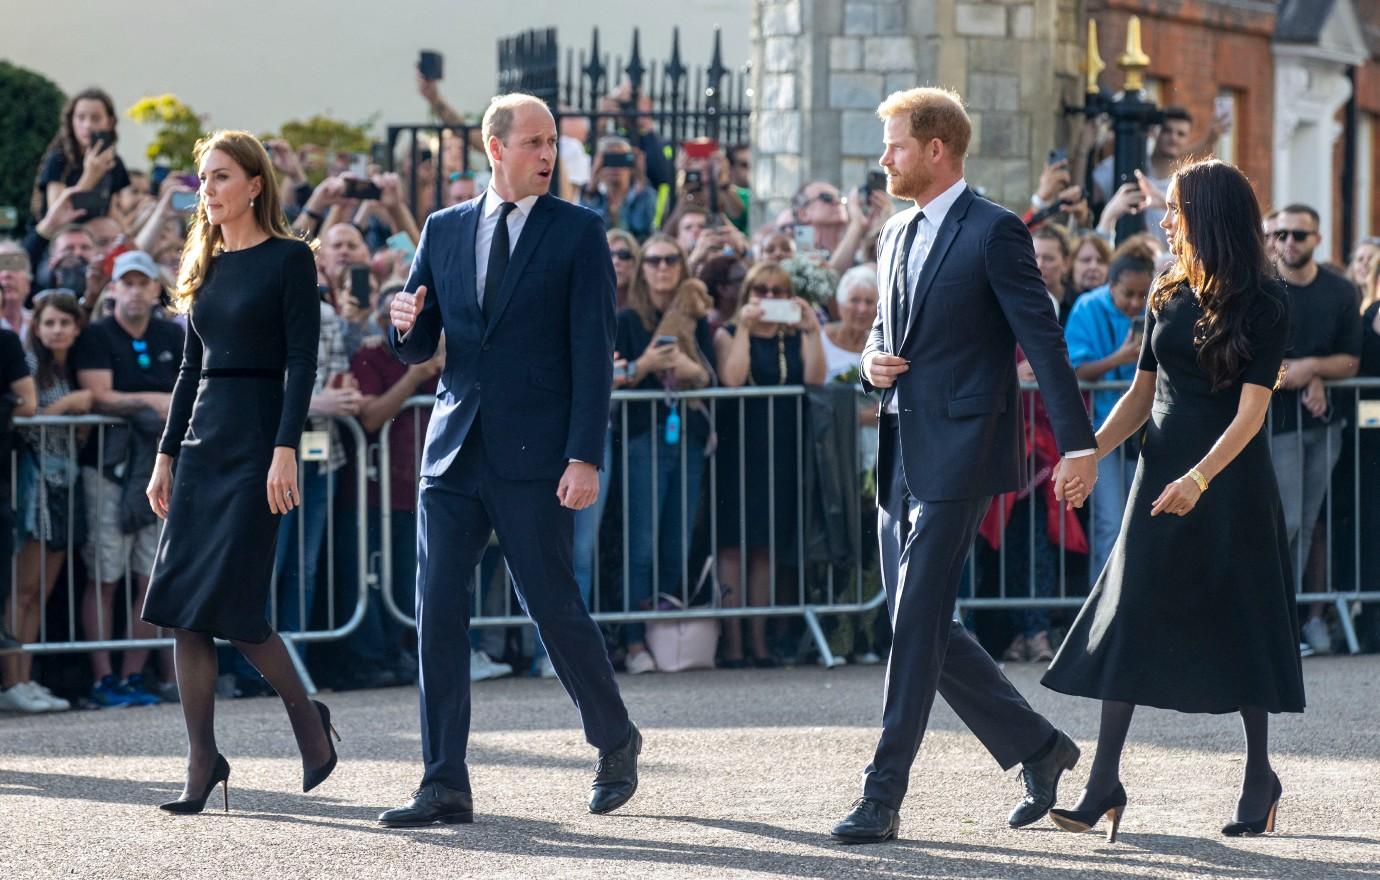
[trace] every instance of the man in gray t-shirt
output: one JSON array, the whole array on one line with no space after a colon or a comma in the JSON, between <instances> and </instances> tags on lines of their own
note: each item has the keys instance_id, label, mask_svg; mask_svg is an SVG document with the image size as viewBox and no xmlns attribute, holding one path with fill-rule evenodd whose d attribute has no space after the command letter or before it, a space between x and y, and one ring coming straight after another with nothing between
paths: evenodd
<instances>
[{"instance_id":1,"label":"man in gray t-shirt","mask_svg":"<svg viewBox=\"0 0 1380 880\"><path fill-rule=\"evenodd\" d=\"M1169 107L1164 109L1164 121L1159 125L1150 147L1145 176L1150 186L1162 196L1166 191L1175 166L1189 152L1192 129L1192 116L1181 107ZM1109 156L1095 167L1092 176L1098 199L1105 203L1115 194L1119 185L1114 179L1113 157ZM1162 202L1156 202L1142 211L1147 231L1165 244L1165 234L1159 224L1165 212Z\"/></svg>"}]
</instances>

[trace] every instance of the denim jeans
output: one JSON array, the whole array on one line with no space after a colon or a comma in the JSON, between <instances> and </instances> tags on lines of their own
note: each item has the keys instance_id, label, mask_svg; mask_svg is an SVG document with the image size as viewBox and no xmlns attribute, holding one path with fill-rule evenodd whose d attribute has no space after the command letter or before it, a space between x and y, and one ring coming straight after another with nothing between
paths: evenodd
<instances>
[{"instance_id":1,"label":"denim jeans","mask_svg":"<svg viewBox=\"0 0 1380 880\"><path fill-rule=\"evenodd\" d=\"M652 607L653 591L679 592L683 561L682 530L687 531L695 521L704 466L703 440L688 432L682 435L684 467L684 480L682 484L682 445L666 443L663 430L656 429L627 439L627 469L625 474L628 572L627 595L630 610ZM639 622L627 626L627 644L637 644L645 640L645 626ZM682 521L682 504L686 517Z\"/></svg>"},{"instance_id":2,"label":"denim jeans","mask_svg":"<svg viewBox=\"0 0 1380 880\"><path fill-rule=\"evenodd\" d=\"M1091 524L1092 538L1089 577L1094 585L1103 571L1121 529L1125 510L1138 463L1137 457L1126 453L1124 447L1098 462L1098 477L1092 493Z\"/></svg>"},{"instance_id":3,"label":"denim jeans","mask_svg":"<svg viewBox=\"0 0 1380 880\"><path fill-rule=\"evenodd\" d=\"M309 628L319 568L326 539L328 522L336 487L334 479L329 479L319 462L304 462L302 470L301 505L283 516L279 526L275 564L277 574L278 610L277 630L281 632L303 631Z\"/></svg>"},{"instance_id":4,"label":"denim jeans","mask_svg":"<svg viewBox=\"0 0 1380 880\"><path fill-rule=\"evenodd\" d=\"M576 512L574 519L573 558L574 575L586 608L590 608L597 555L597 548L601 522L612 484L612 431L606 432L598 497L590 507ZM534 661L538 661L548 654L539 634L535 634Z\"/></svg>"}]
</instances>

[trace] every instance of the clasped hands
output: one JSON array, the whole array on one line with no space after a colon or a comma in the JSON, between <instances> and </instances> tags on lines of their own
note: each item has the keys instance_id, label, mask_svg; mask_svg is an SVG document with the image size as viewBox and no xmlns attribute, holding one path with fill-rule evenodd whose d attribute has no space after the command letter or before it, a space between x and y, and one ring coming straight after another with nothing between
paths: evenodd
<instances>
[{"instance_id":1,"label":"clasped hands","mask_svg":"<svg viewBox=\"0 0 1380 880\"><path fill-rule=\"evenodd\" d=\"M1068 510L1082 507L1088 498L1097 479L1097 454L1073 457L1064 456L1056 465L1052 477L1056 499L1066 504Z\"/></svg>"}]
</instances>

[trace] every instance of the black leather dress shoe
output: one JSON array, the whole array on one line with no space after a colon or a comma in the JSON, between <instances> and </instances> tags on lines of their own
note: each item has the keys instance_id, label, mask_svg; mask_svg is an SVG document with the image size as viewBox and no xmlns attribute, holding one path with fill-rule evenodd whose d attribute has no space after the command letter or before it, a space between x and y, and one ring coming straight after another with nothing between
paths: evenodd
<instances>
[{"instance_id":1,"label":"black leather dress shoe","mask_svg":"<svg viewBox=\"0 0 1380 880\"><path fill-rule=\"evenodd\" d=\"M637 726L630 724L631 730L629 738L625 744L600 755L588 802L588 808L591 813L602 814L611 812L622 806L632 798L638 786L638 773L637 762L642 746L642 738Z\"/></svg>"},{"instance_id":2,"label":"black leather dress shoe","mask_svg":"<svg viewBox=\"0 0 1380 880\"><path fill-rule=\"evenodd\" d=\"M1056 740L1050 751L1041 760L1024 763L1020 776L1026 790L1025 798L1010 812L1008 823L1011 828L1020 828L1031 824L1044 817L1056 801L1058 781L1062 773L1073 768L1080 757L1080 751L1074 742L1061 731L1055 731Z\"/></svg>"},{"instance_id":3,"label":"black leather dress shoe","mask_svg":"<svg viewBox=\"0 0 1380 880\"><path fill-rule=\"evenodd\" d=\"M899 812L877 801L867 798L861 798L855 801L849 814L832 829L831 836L834 840L847 844L860 844L877 843L896 839L899 831Z\"/></svg>"},{"instance_id":4,"label":"black leather dress shoe","mask_svg":"<svg viewBox=\"0 0 1380 880\"><path fill-rule=\"evenodd\" d=\"M413 794L412 798L406 805L386 811L378 817L379 825L392 828L421 827L436 823L453 824L467 824L473 822L472 794L468 792L450 789L436 782L425 785Z\"/></svg>"}]
</instances>

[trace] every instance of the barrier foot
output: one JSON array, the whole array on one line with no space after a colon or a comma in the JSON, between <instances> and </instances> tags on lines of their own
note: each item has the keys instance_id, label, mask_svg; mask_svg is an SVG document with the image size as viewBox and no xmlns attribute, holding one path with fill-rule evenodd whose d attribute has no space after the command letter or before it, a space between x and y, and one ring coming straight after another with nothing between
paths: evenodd
<instances>
[{"instance_id":1,"label":"barrier foot","mask_svg":"<svg viewBox=\"0 0 1380 880\"><path fill-rule=\"evenodd\" d=\"M1360 648L1355 629L1351 605L1347 599L1338 597L1335 601L1338 615L1338 619L1346 640L1349 653L1353 655L1360 653ZM1356 605L1357 614L1360 609L1359 601Z\"/></svg>"},{"instance_id":2,"label":"barrier foot","mask_svg":"<svg viewBox=\"0 0 1380 880\"><path fill-rule=\"evenodd\" d=\"M846 659L834 655L829 647L827 638L824 634L817 615L813 609L807 608L804 612L804 620L815 642L820 655L820 662L823 667L830 668L846 665Z\"/></svg>"},{"instance_id":3,"label":"barrier foot","mask_svg":"<svg viewBox=\"0 0 1380 880\"><path fill-rule=\"evenodd\" d=\"M308 696L315 696L318 691L302 659L293 639L284 637L283 642L293 665L301 681Z\"/></svg>"}]
</instances>

